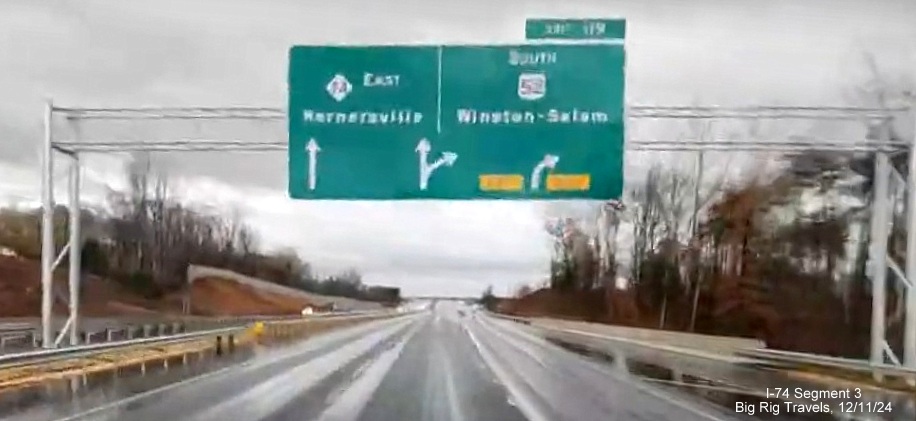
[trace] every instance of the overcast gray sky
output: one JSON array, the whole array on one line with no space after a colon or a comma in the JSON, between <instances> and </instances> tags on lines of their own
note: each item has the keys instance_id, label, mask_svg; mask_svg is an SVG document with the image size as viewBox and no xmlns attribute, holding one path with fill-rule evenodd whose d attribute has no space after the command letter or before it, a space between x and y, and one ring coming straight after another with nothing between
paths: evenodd
<instances>
[{"instance_id":1,"label":"overcast gray sky","mask_svg":"<svg viewBox=\"0 0 916 421\"><path fill-rule=\"evenodd\" d=\"M773 104L832 105L849 102L848 87L868 80L862 56L870 51L891 78L916 75L916 2L905 0L700 0L685 1L543 0L397 0L387 1L247 0L67 1L3 0L0 4L0 200L33 203L38 196L37 146L41 139L41 105L47 96L60 105L91 106L188 105L220 106L239 105L284 107L288 48L294 44L347 43L477 43L522 41L525 17L624 17L628 19L628 103L665 105L714 104L726 105ZM544 217L569 207L536 203L508 202L451 202L397 203L291 202L285 195L286 158L282 153L238 156L185 154L153 157L186 198L224 208L240 206L271 247L292 246L324 274L351 266L361 269L367 282L402 286L407 294L478 294L488 283L503 291L520 283L538 281L546 277L550 248L542 228ZM86 201L101 201L101 185L118 187L123 156L111 155L89 159L86 180ZM190 125L176 128L131 126L85 129L100 136L191 134L212 129ZM283 125L246 125L211 130L283 139ZM647 160L630 155L628 171L636 173Z\"/></svg>"}]
</instances>

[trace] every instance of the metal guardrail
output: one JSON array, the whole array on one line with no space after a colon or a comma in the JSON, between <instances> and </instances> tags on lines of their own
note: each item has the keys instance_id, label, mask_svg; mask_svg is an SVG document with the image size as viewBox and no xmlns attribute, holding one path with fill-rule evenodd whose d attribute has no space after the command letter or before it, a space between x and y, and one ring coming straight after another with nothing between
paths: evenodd
<instances>
[{"instance_id":1,"label":"metal guardrail","mask_svg":"<svg viewBox=\"0 0 916 421\"><path fill-rule=\"evenodd\" d=\"M737 364L786 369L799 369L816 367L824 369L841 370L859 373L868 373L877 376L908 378L916 382L916 370L910 368L889 364L875 365L868 361L814 354L766 349L749 349L747 350L736 350L733 355ZM674 346L663 344L655 344L643 341L636 341L625 338L617 338L608 336L608 339L624 341L628 347L640 347L654 352L671 353L680 353L673 350ZM524 324L531 324L531 321L525 318L487 312L491 316ZM684 349L684 353L693 354L692 350ZM726 362L723 358L722 363Z\"/></svg>"},{"instance_id":2,"label":"metal guardrail","mask_svg":"<svg viewBox=\"0 0 916 421\"><path fill-rule=\"evenodd\" d=\"M243 326L192 332L160 337L143 338L53 349L33 351L0 355L0 369L5 369L29 365L45 363L67 359L83 357L107 351L136 346L154 344L160 345L191 341L209 337L217 337L233 335L242 333L249 327Z\"/></svg>"},{"instance_id":3,"label":"metal guardrail","mask_svg":"<svg viewBox=\"0 0 916 421\"><path fill-rule=\"evenodd\" d=\"M339 317L354 314L362 314L366 312L319 313L311 315L293 315L265 316L261 315L247 316L219 317L190 316L129 319L115 325L91 330L82 330L81 335L82 341L86 344L102 342L116 342L154 336L160 337L196 331L201 331L229 327L240 326L260 321L293 320L315 318ZM19 346L11 347L21 351L40 347L40 329L32 323L23 322L5 323L0 330L0 355L9 348L11 344Z\"/></svg>"},{"instance_id":4,"label":"metal guardrail","mask_svg":"<svg viewBox=\"0 0 916 421\"><path fill-rule=\"evenodd\" d=\"M357 313L338 313L304 316L274 316L261 318L247 317L230 319L235 326L215 328L215 329L200 330L163 336L122 340L52 349L48 349L6 354L0 354L0 370L28 365L41 364L65 359L78 358L118 349L146 345L162 345L193 341L208 337L218 337L237 335L245 332L255 322L289 322L314 320L316 321L332 319L336 320L380 316L388 312L361 312ZM394 313L398 315L407 313Z\"/></svg>"},{"instance_id":5,"label":"metal guardrail","mask_svg":"<svg viewBox=\"0 0 916 421\"><path fill-rule=\"evenodd\" d=\"M530 325L531 321L525 318L521 317L513 316L497 313L487 310L480 310L484 313L489 316L497 318L511 321L523 324Z\"/></svg>"},{"instance_id":6,"label":"metal guardrail","mask_svg":"<svg viewBox=\"0 0 916 421\"><path fill-rule=\"evenodd\" d=\"M187 322L161 320L144 323L131 322L119 324L118 326L81 330L80 335L82 342L89 344L96 342L109 342L124 339L133 339L137 336L145 337L181 333L187 331ZM41 333L39 328L29 325L28 327L11 329L7 327L0 329L0 352L5 352L8 348L21 349L40 348ZM195 330L211 329L218 327L224 327L226 323L211 323L206 325L198 325Z\"/></svg>"},{"instance_id":7,"label":"metal guardrail","mask_svg":"<svg viewBox=\"0 0 916 421\"><path fill-rule=\"evenodd\" d=\"M865 373L879 374L884 376L909 377L916 379L916 369L889 364L873 364L869 361L815 354L767 349L737 351L738 355L761 361L763 365L774 364L783 367L795 368L805 366L811 366L829 369L837 369Z\"/></svg>"},{"instance_id":8,"label":"metal guardrail","mask_svg":"<svg viewBox=\"0 0 916 421\"><path fill-rule=\"evenodd\" d=\"M35 327L28 323L5 323L0 330L0 353L4 350L9 342L26 342L34 348L37 338Z\"/></svg>"}]
</instances>

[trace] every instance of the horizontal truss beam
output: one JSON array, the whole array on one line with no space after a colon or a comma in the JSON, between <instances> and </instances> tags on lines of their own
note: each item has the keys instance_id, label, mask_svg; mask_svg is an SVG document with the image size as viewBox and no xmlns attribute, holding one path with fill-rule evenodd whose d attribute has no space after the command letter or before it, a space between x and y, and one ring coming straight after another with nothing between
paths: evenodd
<instances>
[{"instance_id":1,"label":"horizontal truss beam","mask_svg":"<svg viewBox=\"0 0 916 421\"><path fill-rule=\"evenodd\" d=\"M773 106L737 107L645 106L636 105L625 108L628 119L783 119L836 120L887 119L908 111L906 107L888 108L833 107L777 107ZM56 107L52 110L72 120L100 119L105 120L142 120L183 119L248 119L281 120L287 117L286 109L267 107L145 107L123 108L80 108Z\"/></svg>"},{"instance_id":2,"label":"horizontal truss beam","mask_svg":"<svg viewBox=\"0 0 916 421\"><path fill-rule=\"evenodd\" d=\"M627 142L626 149L637 151L707 151L752 152L756 151L795 152L817 151L828 152L901 152L907 150L909 146L904 142L880 141L858 142L826 141L746 141L724 140L688 140L675 141L647 140L634 140ZM66 153L85 152L154 151L286 151L287 141L271 142L234 140L190 139L176 139L172 140L128 141L54 141L54 148Z\"/></svg>"}]
</instances>

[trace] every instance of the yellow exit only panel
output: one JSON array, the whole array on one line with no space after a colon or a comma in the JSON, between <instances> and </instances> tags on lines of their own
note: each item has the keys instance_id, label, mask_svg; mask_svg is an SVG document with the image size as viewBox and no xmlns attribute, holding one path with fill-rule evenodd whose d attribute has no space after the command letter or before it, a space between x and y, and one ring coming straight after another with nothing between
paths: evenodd
<instances>
[{"instance_id":1,"label":"yellow exit only panel","mask_svg":"<svg viewBox=\"0 0 916 421\"><path fill-rule=\"evenodd\" d=\"M546 179L546 187L547 191L587 191L590 187L590 174L549 174Z\"/></svg>"},{"instance_id":2,"label":"yellow exit only panel","mask_svg":"<svg viewBox=\"0 0 916 421\"><path fill-rule=\"evenodd\" d=\"M479 176L479 189L482 191L522 191L524 184L524 178L522 175L514 174L487 174Z\"/></svg>"}]
</instances>

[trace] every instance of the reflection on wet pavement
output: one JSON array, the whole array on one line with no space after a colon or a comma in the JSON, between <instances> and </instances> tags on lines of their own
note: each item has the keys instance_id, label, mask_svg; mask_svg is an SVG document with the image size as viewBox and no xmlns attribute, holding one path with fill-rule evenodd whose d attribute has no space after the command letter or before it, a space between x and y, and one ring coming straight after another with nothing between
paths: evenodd
<instances>
[{"instance_id":1,"label":"reflection on wet pavement","mask_svg":"<svg viewBox=\"0 0 916 421\"><path fill-rule=\"evenodd\" d=\"M758 370L743 366L711 366L707 379L704 366L696 363L688 374L631 357L617 362L607 351L555 337L544 338L517 324L494 319L461 307L435 309L402 321L395 320L324 334L291 346L239 349L236 354L184 361L180 358L47 384L0 395L0 414L11 414L4 420L51 420L95 409L89 419L163 420L222 419L231 414L241 419L283 420L322 417L373 420L437 420L441 419L490 420L529 419L578 421L614 419L671 420L757 420L764 419L822 421L867 418L819 413L786 413L787 401L766 395L766 387L813 387L774 371ZM892 410L873 420L915 420L912 398L897 394L871 398L892 402ZM191 378L194 383L149 394L142 393ZM837 410L836 401L823 401ZM261 415L244 416L249 409Z\"/></svg>"},{"instance_id":2,"label":"reflection on wet pavement","mask_svg":"<svg viewBox=\"0 0 916 421\"><path fill-rule=\"evenodd\" d=\"M183 359L179 357L149 363L123 367L115 370L93 373L64 380L50 381L16 390L0 391L0 414L11 417L3 419L41 419L56 414L82 410L147 391L237 364L250 359L258 353L258 349L249 349L237 348L235 353L218 357L212 353L205 353Z\"/></svg>"},{"instance_id":3,"label":"reflection on wet pavement","mask_svg":"<svg viewBox=\"0 0 916 421\"><path fill-rule=\"evenodd\" d=\"M720 406L734 410L742 407L750 419L783 419L787 416L786 409L793 404L812 404L808 402L791 401L775 397L773 390L768 397L766 387L760 387L755 390L719 381L684 374L679 376L671 369L630 359L625 363L627 371L646 382L665 389L671 393L699 397ZM845 401L839 400L823 400L832 412L795 412L791 414L795 420L830 421L855 419L882 420L894 421L903 420L910 421L916 419L916 397L904 393L888 392L870 396L866 399ZM619 363L608 353L602 352L571 342L556 338L548 338L548 341L572 352L611 364ZM771 377L771 382L781 383L789 388L799 388L803 390L818 390L816 385L806 384L787 377L776 371L760 370L759 376ZM869 402L873 413L867 414L854 412L868 412ZM831 388L822 386L821 391Z\"/></svg>"}]
</instances>

